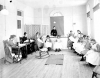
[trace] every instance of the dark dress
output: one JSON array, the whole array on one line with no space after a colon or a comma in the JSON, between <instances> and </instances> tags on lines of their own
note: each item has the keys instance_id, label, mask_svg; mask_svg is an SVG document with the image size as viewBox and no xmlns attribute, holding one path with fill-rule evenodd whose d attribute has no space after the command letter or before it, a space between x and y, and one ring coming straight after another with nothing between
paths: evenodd
<instances>
[{"instance_id":1,"label":"dark dress","mask_svg":"<svg viewBox=\"0 0 100 78\"><path fill-rule=\"evenodd\" d=\"M52 37L53 36L57 36L57 30L56 29L52 29L51 32Z\"/></svg>"},{"instance_id":2,"label":"dark dress","mask_svg":"<svg viewBox=\"0 0 100 78\"><path fill-rule=\"evenodd\" d=\"M23 36L22 40L23 42L27 40L27 37Z\"/></svg>"}]
</instances>

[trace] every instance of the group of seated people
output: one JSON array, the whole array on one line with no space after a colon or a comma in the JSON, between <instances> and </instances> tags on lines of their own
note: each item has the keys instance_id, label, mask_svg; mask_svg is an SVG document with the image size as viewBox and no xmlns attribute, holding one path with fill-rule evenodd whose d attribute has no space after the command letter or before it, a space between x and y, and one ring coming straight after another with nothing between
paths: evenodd
<instances>
[{"instance_id":1,"label":"group of seated people","mask_svg":"<svg viewBox=\"0 0 100 78\"><path fill-rule=\"evenodd\" d=\"M59 34L58 36L54 36L56 37L55 41L52 41L49 35L47 35L44 39L44 36L41 36L39 32L37 32L33 39L34 41L34 47L32 47L36 50L34 51L38 51L40 49L38 48L43 48L44 47L48 49L48 51L52 50L56 50L54 51L57 52L61 51L61 42ZM12 50L13 47L14 51L17 50L18 50L20 44L23 44L28 41L28 43L30 39L27 38L27 34L28 33L24 32L24 36L22 37L21 38L19 43L17 40L17 39L16 35L10 35L10 37L7 41L7 43L10 48L10 50ZM17 62L21 60L22 56L22 52L19 52L19 55L16 51L16 53L11 51L12 52L11 54L13 58L14 57L15 58ZM37 45L40 43L42 43L42 45Z\"/></svg>"},{"instance_id":2,"label":"group of seated people","mask_svg":"<svg viewBox=\"0 0 100 78\"><path fill-rule=\"evenodd\" d=\"M39 42L43 43L44 44L43 47L48 48L48 51L52 50L56 50L54 51L57 52L61 51L62 45L61 47L61 42L59 34L58 36L57 36L54 42L53 42L48 34L46 37L46 39L44 36L40 36L40 35L39 31L37 35L36 34L37 38L36 40Z\"/></svg>"},{"instance_id":3,"label":"group of seated people","mask_svg":"<svg viewBox=\"0 0 100 78\"><path fill-rule=\"evenodd\" d=\"M98 65L99 67L99 72L100 74L100 46L99 42L98 44L95 39L92 39L88 36L83 34L83 32L82 34L80 30L77 30L77 35L74 34L73 31L70 31L69 35L68 33L68 41L67 45L68 49L70 49L74 50L75 53L77 53L77 55L82 56L82 57L80 61L86 61L86 64L93 65L91 66L96 66L96 69ZM99 77L96 78L100 78L100 75L99 73L99 76ZM93 78L94 74L93 74L92 78Z\"/></svg>"},{"instance_id":4,"label":"group of seated people","mask_svg":"<svg viewBox=\"0 0 100 78\"><path fill-rule=\"evenodd\" d=\"M9 53L6 53L8 55L9 58L12 58L15 62L18 62L21 61L22 57L24 55L25 58L26 58L26 55L25 55L26 54L25 51L21 52L23 48L21 48L19 49L19 45L22 44L28 40L29 43L29 40L27 39L27 33L26 32L24 32L24 35L20 41L20 42L17 41L17 38L16 35L10 35L10 37L6 40L6 44L9 48L10 51ZM10 53L10 54L9 54ZM13 58L12 57L13 57Z\"/></svg>"}]
</instances>

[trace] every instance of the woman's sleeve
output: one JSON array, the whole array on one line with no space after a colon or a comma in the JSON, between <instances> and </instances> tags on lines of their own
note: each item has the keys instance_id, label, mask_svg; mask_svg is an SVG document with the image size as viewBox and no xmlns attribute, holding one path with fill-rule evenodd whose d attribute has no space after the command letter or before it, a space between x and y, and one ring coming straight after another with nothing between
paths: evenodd
<instances>
[{"instance_id":1,"label":"woman's sleeve","mask_svg":"<svg viewBox=\"0 0 100 78\"><path fill-rule=\"evenodd\" d=\"M56 32L56 37L58 34L57 33L57 29Z\"/></svg>"},{"instance_id":2,"label":"woman's sleeve","mask_svg":"<svg viewBox=\"0 0 100 78\"><path fill-rule=\"evenodd\" d=\"M98 44L96 45L97 51L98 52L100 52L100 45Z\"/></svg>"},{"instance_id":3,"label":"woman's sleeve","mask_svg":"<svg viewBox=\"0 0 100 78\"><path fill-rule=\"evenodd\" d=\"M51 35L54 35L52 33L54 32L51 30Z\"/></svg>"}]
</instances>

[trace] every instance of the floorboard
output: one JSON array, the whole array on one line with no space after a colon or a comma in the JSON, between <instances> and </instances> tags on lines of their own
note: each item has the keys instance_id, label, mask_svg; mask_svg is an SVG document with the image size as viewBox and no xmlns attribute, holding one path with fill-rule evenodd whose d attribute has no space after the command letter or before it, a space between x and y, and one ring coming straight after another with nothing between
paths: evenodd
<instances>
[{"instance_id":1,"label":"floorboard","mask_svg":"<svg viewBox=\"0 0 100 78\"><path fill-rule=\"evenodd\" d=\"M45 65L45 63L48 58L48 56L44 57L43 59L39 59L34 56L37 56L38 54L38 52L28 55L28 58L23 60L22 61L20 65L20 63L12 64L2 64L2 67L0 69L0 74L3 74L0 77L1 78L91 78L93 67L91 67L85 64L85 62L81 62L79 61L81 57L73 53L72 51L68 50L64 50L60 52L55 52L51 51L48 53L53 54L63 54L64 56L63 65Z\"/></svg>"}]
</instances>

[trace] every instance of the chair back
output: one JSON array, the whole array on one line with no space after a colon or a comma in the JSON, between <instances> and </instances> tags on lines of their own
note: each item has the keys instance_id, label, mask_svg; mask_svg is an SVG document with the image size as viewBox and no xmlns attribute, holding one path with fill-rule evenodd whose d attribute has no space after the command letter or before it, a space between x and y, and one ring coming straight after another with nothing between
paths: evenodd
<instances>
[{"instance_id":1,"label":"chair back","mask_svg":"<svg viewBox=\"0 0 100 78\"><path fill-rule=\"evenodd\" d=\"M6 56L12 58L11 53L10 47L8 45L8 41L7 40L3 40L4 47L5 55Z\"/></svg>"},{"instance_id":2,"label":"chair back","mask_svg":"<svg viewBox=\"0 0 100 78\"><path fill-rule=\"evenodd\" d=\"M37 40L37 44L39 49L43 48L44 47L44 43L40 42Z\"/></svg>"}]
</instances>

